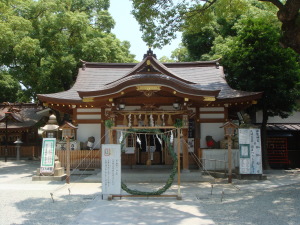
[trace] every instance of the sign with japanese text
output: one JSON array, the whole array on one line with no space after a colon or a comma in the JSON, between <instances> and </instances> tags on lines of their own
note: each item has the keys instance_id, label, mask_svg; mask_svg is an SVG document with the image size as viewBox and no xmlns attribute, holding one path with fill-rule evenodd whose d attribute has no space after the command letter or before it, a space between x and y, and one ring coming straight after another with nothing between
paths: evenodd
<instances>
[{"instance_id":1,"label":"sign with japanese text","mask_svg":"<svg viewBox=\"0 0 300 225\"><path fill-rule=\"evenodd\" d=\"M40 173L52 173L54 172L55 154L56 142L56 138L43 138L42 149L41 162Z\"/></svg>"},{"instance_id":2,"label":"sign with japanese text","mask_svg":"<svg viewBox=\"0 0 300 225\"><path fill-rule=\"evenodd\" d=\"M121 145L119 144L103 144L102 147L102 195L106 195L121 194Z\"/></svg>"},{"instance_id":3,"label":"sign with japanese text","mask_svg":"<svg viewBox=\"0 0 300 225\"><path fill-rule=\"evenodd\" d=\"M240 161L240 174L262 174L262 163L261 142L261 138L260 129L239 129L239 139Z\"/></svg>"}]
</instances>

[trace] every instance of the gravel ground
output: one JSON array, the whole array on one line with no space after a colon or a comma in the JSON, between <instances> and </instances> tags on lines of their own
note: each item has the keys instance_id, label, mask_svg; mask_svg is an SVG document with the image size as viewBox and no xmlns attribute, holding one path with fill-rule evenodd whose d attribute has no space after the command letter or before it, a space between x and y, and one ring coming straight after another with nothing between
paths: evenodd
<instances>
[{"instance_id":1,"label":"gravel ground","mask_svg":"<svg viewBox=\"0 0 300 225\"><path fill-rule=\"evenodd\" d=\"M213 185L210 183L181 183L181 190L183 198L180 202L173 198L117 198L112 201L101 200L101 198L96 198L75 220L76 225L112 224L116 225L120 224L125 225L139 224L144 225L166 225L164 224L177 225L203 224L232 225L300 225L300 175L299 170L295 171L274 171L266 171L268 179L263 181L245 180L234 180L234 184L228 184L226 179L218 179ZM158 187L158 184L127 184L133 189L140 190L145 187L153 190ZM165 194L177 194L177 189L175 184Z\"/></svg>"},{"instance_id":2,"label":"gravel ground","mask_svg":"<svg viewBox=\"0 0 300 225\"><path fill-rule=\"evenodd\" d=\"M300 170L287 172L283 171L267 171L268 180L260 181L234 180L234 185L228 184L226 180L219 179L212 185L208 183L182 183L181 188L183 199L180 201L175 198L130 198L114 199L113 201L101 200L101 183L83 183L83 177L72 176L69 186L63 182L32 181L32 176L40 163L36 161L12 161L6 162L0 161L0 225L25 224L35 225L36 224L51 225L61 224L65 225L70 224L86 225L99 224L148 224L175 225L214 224L221 225L225 224L252 225L269 225L296 225L300 224ZM131 188L153 190L163 184L126 184ZM165 194L176 194L178 186L174 185Z\"/></svg>"},{"instance_id":3,"label":"gravel ground","mask_svg":"<svg viewBox=\"0 0 300 225\"><path fill-rule=\"evenodd\" d=\"M100 192L101 185L96 183L91 184L83 183L79 183L80 180L74 176L71 177L71 184L65 184L65 182L43 181L32 181L32 176L35 170L39 167L40 163L36 161L10 161L6 162L0 161L0 224L3 225L22 224L35 225L41 224L46 225L67 224L71 224L74 219ZM53 194L51 198L51 193Z\"/></svg>"},{"instance_id":4,"label":"gravel ground","mask_svg":"<svg viewBox=\"0 0 300 225\"><path fill-rule=\"evenodd\" d=\"M230 187L230 186L222 185L214 190L215 194L211 195L202 193L197 195L197 199L203 210L202 212L206 214L217 224L241 224L245 225L249 224L270 225L282 225L286 224L293 225L300 225L300 187L299 183L287 185L267 187L263 186L259 188L252 188L246 184L242 185L237 185L240 189Z\"/></svg>"}]
</instances>

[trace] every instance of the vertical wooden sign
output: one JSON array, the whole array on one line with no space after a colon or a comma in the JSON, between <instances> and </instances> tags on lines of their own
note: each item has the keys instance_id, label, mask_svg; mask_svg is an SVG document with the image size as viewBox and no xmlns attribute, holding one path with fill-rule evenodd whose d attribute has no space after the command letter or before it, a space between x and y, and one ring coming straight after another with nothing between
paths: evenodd
<instances>
[{"instance_id":1,"label":"vertical wooden sign","mask_svg":"<svg viewBox=\"0 0 300 225\"><path fill-rule=\"evenodd\" d=\"M120 195L121 193L121 145L119 144L103 144L102 147L102 194L103 198L107 198L109 194L110 195Z\"/></svg>"}]
</instances>

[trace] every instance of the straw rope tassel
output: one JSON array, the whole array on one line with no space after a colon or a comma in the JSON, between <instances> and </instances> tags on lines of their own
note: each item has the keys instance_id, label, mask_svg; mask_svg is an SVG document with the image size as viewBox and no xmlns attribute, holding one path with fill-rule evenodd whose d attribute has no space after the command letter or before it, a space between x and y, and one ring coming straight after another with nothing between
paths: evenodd
<instances>
[{"instance_id":1,"label":"straw rope tassel","mask_svg":"<svg viewBox=\"0 0 300 225\"><path fill-rule=\"evenodd\" d=\"M123 124L123 125L127 126L128 124L126 115L124 115Z\"/></svg>"},{"instance_id":2,"label":"straw rope tassel","mask_svg":"<svg viewBox=\"0 0 300 225\"><path fill-rule=\"evenodd\" d=\"M168 125L173 125L173 123L172 119L171 114L168 114L168 120L167 121Z\"/></svg>"},{"instance_id":3,"label":"straw rope tassel","mask_svg":"<svg viewBox=\"0 0 300 225\"><path fill-rule=\"evenodd\" d=\"M136 115L134 115L134 119L133 124L134 126L138 126L138 121Z\"/></svg>"},{"instance_id":4,"label":"straw rope tassel","mask_svg":"<svg viewBox=\"0 0 300 225\"><path fill-rule=\"evenodd\" d=\"M160 126L162 125L162 121L159 114L158 113L157 125Z\"/></svg>"},{"instance_id":5,"label":"straw rope tassel","mask_svg":"<svg viewBox=\"0 0 300 225\"><path fill-rule=\"evenodd\" d=\"M147 126L148 126L148 119L147 114L145 114L144 125Z\"/></svg>"}]
</instances>

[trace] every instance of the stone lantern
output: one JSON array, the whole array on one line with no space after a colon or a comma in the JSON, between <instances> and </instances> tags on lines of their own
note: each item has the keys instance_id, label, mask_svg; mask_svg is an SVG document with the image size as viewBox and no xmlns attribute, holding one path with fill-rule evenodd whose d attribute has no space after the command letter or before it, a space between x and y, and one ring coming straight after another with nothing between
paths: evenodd
<instances>
[{"instance_id":1,"label":"stone lantern","mask_svg":"<svg viewBox=\"0 0 300 225\"><path fill-rule=\"evenodd\" d=\"M22 143L23 143L18 137L17 140L13 143L16 144L17 153L16 160L20 160L20 149Z\"/></svg>"},{"instance_id":2,"label":"stone lantern","mask_svg":"<svg viewBox=\"0 0 300 225\"><path fill-rule=\"evenodd\" d=\"M52 114L53 115L50 115L49 119L46 125L44 127L40 128L44 131L46 139L47 138L57 138L57 132L59 127L57 123L56 116Z\"/></svg>"}]
</instances>

